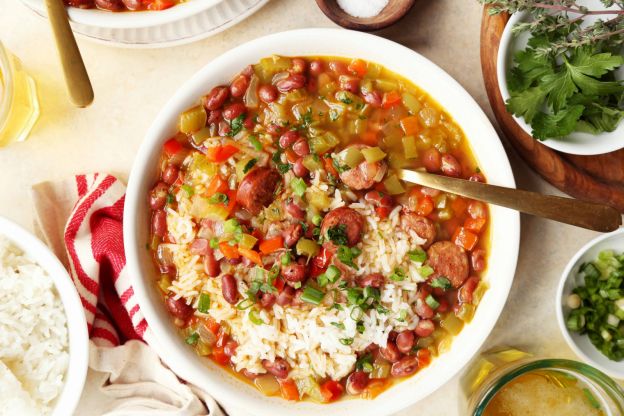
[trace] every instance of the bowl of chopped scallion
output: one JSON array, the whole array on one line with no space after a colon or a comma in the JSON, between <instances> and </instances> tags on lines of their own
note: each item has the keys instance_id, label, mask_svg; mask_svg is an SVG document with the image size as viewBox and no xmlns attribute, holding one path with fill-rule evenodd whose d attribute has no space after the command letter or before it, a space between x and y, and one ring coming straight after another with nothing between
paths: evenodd
<instances>
[{"instance_id":1,"label":"bowl of chopped scallion","mask_svg":"<svg viewBox=\"0 0 624 416\"><path fill-rule=\"evenodd\" d=\"M526 132L547 146L562 152L581 155L592 155L606 153L624 148L624 66L623 46L624 42L624 0L572 0L559 4L534 0L522 1L504 0L497 3L495 10L513 13L503 33L499 47L497 72L499 87L508 111Z\"/></svg>"},{"instance_id":2,"label":"bowl of chopped scallion","mask_svg":"<svg viewBox=\"0 0 624 416\"><path fill-rule=\"evenodd\" d=\"M613 377L624 379L624 228L612 233L602 235L588 243L571 259L563 273L558 289L556 300L557 317L560 328L568 344L579 357Z\"/></svg>"}]
</instances>

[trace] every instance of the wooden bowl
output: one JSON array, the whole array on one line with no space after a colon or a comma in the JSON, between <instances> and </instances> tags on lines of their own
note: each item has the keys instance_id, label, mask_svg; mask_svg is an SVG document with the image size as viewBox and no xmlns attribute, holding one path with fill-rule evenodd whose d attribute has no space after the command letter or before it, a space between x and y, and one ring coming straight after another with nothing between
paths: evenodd
<instances>
[{"instance_id":1,"label":"wooden bowl","mask_svg":"<svg viewBox=\"0 0 624 416\"><path fill-rule=\"evenodd\" d=\"M354 17L345 12L338 4L337 0L316 0L318 6L328 18L337 24L345 28L362 31L372 31L385 28L395 23L407 14L414 4L416 0L389 0L388 4L378 15L367 18Z\"/></svg>"}]
</instances>

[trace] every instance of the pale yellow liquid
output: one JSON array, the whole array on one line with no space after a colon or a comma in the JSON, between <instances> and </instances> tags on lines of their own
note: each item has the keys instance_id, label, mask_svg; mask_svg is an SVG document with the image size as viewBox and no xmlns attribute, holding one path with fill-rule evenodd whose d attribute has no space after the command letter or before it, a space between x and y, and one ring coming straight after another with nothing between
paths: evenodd
<instances>
[{"instance_id":1,"label":"pale yellow liquid","mask_svg":"<svg viewBox=\"0 0 624 416\"><path fill-rule=\"evenodd\" d=\"M501 389L491 401L484 412L484 416L601 416L605 415L604 410L589 388L575 377L560 372L543 370L522 375L510 382Z\"/></svg>"},{"instance_id":2,"label":"pale yellow liquid","mask_svg":"<svg viewBox=\"0 0 624 416\"><path fill-rule=\"evenodd\" d=\"M8 68L4 67L0 65L0 103L8 103L8 111L3 114L0 105L0 147L17 141L21 141L25 140L39 117L40 110L37 95L35 82L24 70L20 61L7 51L8 64ZM0 55L4 52L0 43Z\"/></svg>"}]
</instances>

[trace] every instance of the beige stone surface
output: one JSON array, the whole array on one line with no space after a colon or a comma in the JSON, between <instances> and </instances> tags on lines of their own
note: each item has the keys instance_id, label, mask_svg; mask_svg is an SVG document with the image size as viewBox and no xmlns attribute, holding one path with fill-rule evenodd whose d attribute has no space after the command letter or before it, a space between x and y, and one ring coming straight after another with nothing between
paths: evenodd
<instances>
[{"instance_id":1,"label":"beige stone surface","mask_svg":"<svg viewBox=\"0 0 624 416\"><path fill-rule=\"evenodd\" d=\"M111 48L80 39L79 43L95 89L95 103L87 109L74 109L67 100L60 68L47 22L30 11L17 0L0 0L0 40L19 57L38 83L42 115L29 140L0 150L0 214L32 229L32 210L28 190L38 181L60 179L79 172L108 171L126 179L136 151L146 130L161 107L183 82L213 58L231 47L265 34L296 28L335 26L319 10L313 0L274 0L246 21L217 36L185 46L155 50L135 50ZM523 215L520 255L515 281L506 307L485 347L511 345L521 347L541 355L574 358L557 329L554 298L559 275L570 257L596 233ZM481 9L476 0L418 0L410 13L401 23L377 33L416 50L443 68L461 83L491 117L479 64L479 33ZM460 414L456 404L458 395L457 380L453 380L427 399L399 415L451 416ZM534 173L507 147L519 187L554 194L553 189Z\"/></svg>"}]
</instances>

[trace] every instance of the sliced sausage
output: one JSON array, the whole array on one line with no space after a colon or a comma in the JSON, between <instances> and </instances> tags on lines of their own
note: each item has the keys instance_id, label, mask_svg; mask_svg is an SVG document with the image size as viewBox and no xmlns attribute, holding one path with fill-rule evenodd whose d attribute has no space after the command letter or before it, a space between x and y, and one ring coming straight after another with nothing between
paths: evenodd
<instances>
[{"instance_id":1,"label":"sliced sausage","mask_svg":"<svg viewBox=\"0 0 624 416\"><path fill-rule=\"evenodd\" d=\"M435 224L427 218L413 213L403 213L401 217L401 224L403 229L413 231L421 238L425 240L422 246L427 249L434 241L437 235Z\"/></svg>"},{"instance_id":2,"label":"sliced sausage","mask_svg":"<svg viewBox=\"0 0 624 416\"><path fill-rule=\"evenodd\" d=\"M337 226L344 230L344 234L346 237L346 241L344 243L350 247L354 246L361 240L364 224L364 220L361 214L351 208L345 207L340 207L330 211L324 218L321 224L321 234L326 241L331 241L327 232Z\"/></svg>"},{"instance_id":3,"label":"sliced sausage","mask_svg":"<svg viewBox=\"0 0 624 416\"><path fill-rule=\"evenodd\" d=\"M381 181L387 171L387 166L386 161L382 160L377 162L371 163L364 161L355 167L344 171L340 174L340 178L345 185L354 190L362 190L371 188L376 183ZM363 145L353 145L362 148L368 147Z\"/></svg>"},{"instance_id":4,"label":"sliced sausage","mask_svg":"<svg viewBox=\"0 0 624 416\"><path fill-rule=\"evenodd\" d=\"M445 277L449 279L454 288L459 288L468 277L469 273L469 262L468 257L463 248L460 247L449 241L441 241L433 244L427 251L428 257L426 263L433 268L434 272L430 277L432 279L436 277Z\"/></svg>"},{"instance_id":5,"label":"sliced sausage","mask_svg":"<svg viewBox=\"0 0 624 416\"><path fill-rule=\"evenodd\" d=\"M259 167L254 169L244 177L239 186L236 197L238 203L254 215L259 214L263 208L269 205L274 200L274 193L278 183L282 179L278 172L267 167Z\"/></svg>"},{"instance_id":6,"label":"sliced sausage","mask_svg":"<svg viewBox=\"0 0 624 416\"><path fill-rule=\"evenodd\" d=\"M364 276L358 280L359 287L367 287L380 288L384 285L385 280L384 276L380 273L371 273Z\"/></svg>"}]
</instances>

